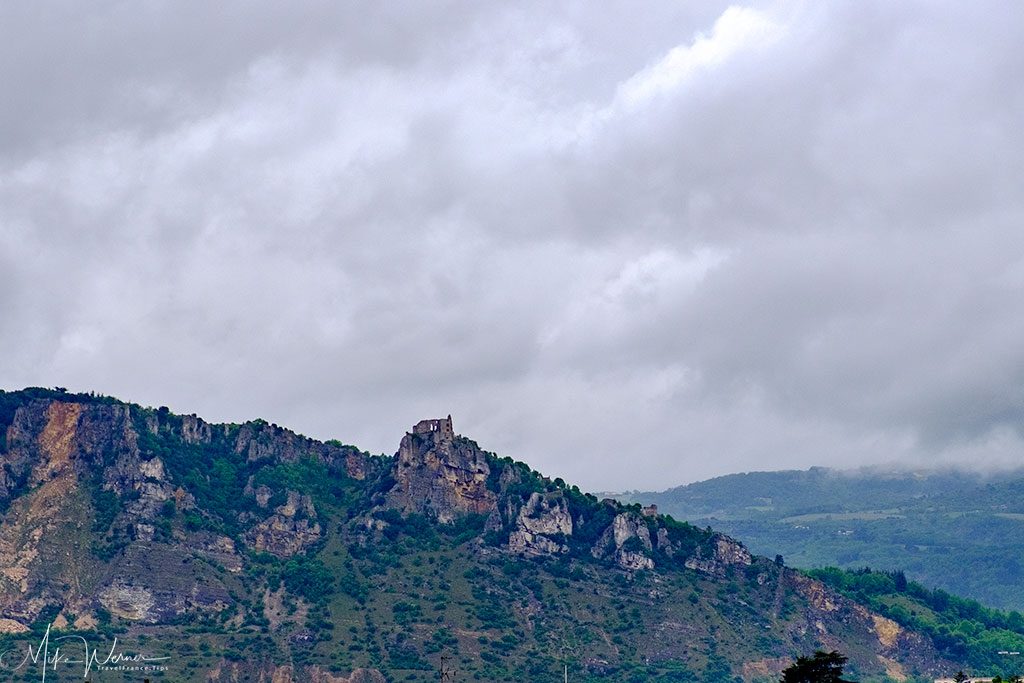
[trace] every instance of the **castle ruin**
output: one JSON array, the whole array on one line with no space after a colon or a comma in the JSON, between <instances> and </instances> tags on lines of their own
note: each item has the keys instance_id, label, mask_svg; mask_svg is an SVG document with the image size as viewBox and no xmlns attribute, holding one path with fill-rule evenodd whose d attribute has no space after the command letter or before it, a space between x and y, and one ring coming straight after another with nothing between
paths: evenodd
<instances>
[{"instance_id":1,"label":"castle ruin","mask_svg":"<svg viewBox=\"0 0 1024 683\"><path fill-rule=\"evenodd\" d=\"M446 439L453 438L454 435L451 415L449 414L447 418L443 419L426 419L419 422L413 427L412 434L425 434L438 432L440 437Z\"/></svg>"}]
</instances>

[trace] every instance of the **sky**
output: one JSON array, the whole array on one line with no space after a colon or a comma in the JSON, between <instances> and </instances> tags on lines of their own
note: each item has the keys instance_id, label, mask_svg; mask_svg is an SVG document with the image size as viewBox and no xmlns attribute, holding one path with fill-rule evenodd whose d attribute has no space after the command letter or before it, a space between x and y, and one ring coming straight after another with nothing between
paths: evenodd
<instances>
[{"instance_id":1,"label":"sky","mask_svg":"<svg viewBox=\"0 0 1024 683\"><path fill-rule=\"evenodd\" d=\"M420 419L452 414L457 433L589 490L658 489L736 471L889 463L997 468L1024 463L1024 3L862 0L823 2L465 2L43 1L0 6L0 387L65 386L228 422L260 417L318 438L337 438L375 452L394 453L402 434Z\"/></svg>"}]
</instances>

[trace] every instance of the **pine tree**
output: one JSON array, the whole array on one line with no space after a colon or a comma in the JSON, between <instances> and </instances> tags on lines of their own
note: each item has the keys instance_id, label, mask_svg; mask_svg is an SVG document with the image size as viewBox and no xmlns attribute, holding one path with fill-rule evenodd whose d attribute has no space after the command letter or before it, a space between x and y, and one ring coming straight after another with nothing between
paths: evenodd
<instances>
[{"instance_id":1,"label":"pine tree","mask_svg":"<svg viewBox=\"0 0 1024 683\"><path fill-rule=\"evenodd\" d=\"M798 657L795 663L783 671L782 683L853 683L841 678L844 666L849 658L836 651L829 652L817 651L810 657Z\"/></svg>"}]
</instances>

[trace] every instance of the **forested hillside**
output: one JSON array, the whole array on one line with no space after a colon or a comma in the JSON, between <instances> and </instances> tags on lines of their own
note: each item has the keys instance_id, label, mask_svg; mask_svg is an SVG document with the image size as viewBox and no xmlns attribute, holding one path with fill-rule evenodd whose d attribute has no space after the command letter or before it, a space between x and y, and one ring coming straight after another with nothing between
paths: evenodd
<instances>
[{"instance_id":1,"label":"forested hillside","mask_svg":"<svg viewBox=\"0 0 1024 683\"><path fill-rule=\"evenodd\" d=\"M758 472L725 476L656 493L630 492L619 497L626 502L656 503L661 511L701 526L710 525L742 540L757 553L783 555L788 565L807 568L829 566L902 570L915 581L1005 609L1024 610L1024 569L1019 558L1024 557L1024 473L1018 471L988 475L959 471L906 472L871 469L844 471L815 468L805 471Z\"/></svg>"}]
</instances>

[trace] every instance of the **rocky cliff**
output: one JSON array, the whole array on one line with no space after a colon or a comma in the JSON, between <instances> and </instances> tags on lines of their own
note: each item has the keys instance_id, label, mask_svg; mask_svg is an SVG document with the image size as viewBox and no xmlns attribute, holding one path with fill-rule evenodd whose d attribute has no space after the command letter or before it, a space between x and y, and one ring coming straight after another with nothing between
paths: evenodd
<instances>
[{"instance_id":1,"label":"rocky cliff","mask_svg":"<svg viewBox=\"0 0 1024 683\"><path fill-rule=\"evenodd\" d=\"M396 484L388 493L388 504L404 512L428 513L442 523L449 523L459 516L467 514L487 514L495 508L495 494L486 487L491 470L486 457L473 441L453 435L450 416L446 422L447 429L430 429L441 420L425 420L402 438L392 473Z\"/></svg>"},{"instance_id":2,"label":"rocky cliff","mask_svg":"<svg viewBox=\"0 0 1024 683\"><path fill-rule=\"evenodd\" d=\"M566 553L569 549L564 540L572 534L573 526L565 498L559 494L552 494L533 492L515 516L515 525L509 535L508 546L511 552L524 555L549 555Z\"/></svg>"},{"instance_id":3,"label":"rocky cliff","mask_svg":"<svg viewBox=\"0 0 1024 683\"><path fill-rule=\"evenodd\" d=\"M21 630L43 613L56 609L74 616L73 624L95 625L97 608L130 620L156 623L188 615L222 611L235 601L211 564L237 572L243 563L234 538L202 528L183 527L169 533L168 519L179 512L192 513L201 526L213 515L197 506L195 496L172 477L159 454L174 445L197 450L220 447L255 461L277 464L312 459L358 480L365 476L368 456L354 449L316 442L264 422L213 426L194 416L177 417L164 410L151 411L116 402L61 396L22 400L9 415L0 469L0 505L8 509L0 529L0 552L10 558L0 570L0 611L9 621L8 630ZM236 539L252 549L287 558L315 543L321 534L310 499L290 491L282 505L269 509L237 503L236 521L250 527Z\"/></svg>"}]
</instances>

